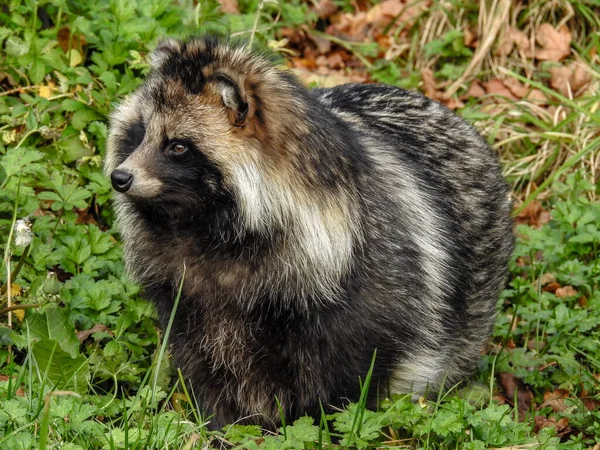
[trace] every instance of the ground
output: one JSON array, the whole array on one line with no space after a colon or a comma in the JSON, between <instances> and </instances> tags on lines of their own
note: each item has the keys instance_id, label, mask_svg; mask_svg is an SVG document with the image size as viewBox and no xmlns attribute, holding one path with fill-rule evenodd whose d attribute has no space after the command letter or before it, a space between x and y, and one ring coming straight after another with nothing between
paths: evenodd
<instances>
[{"instance_id":1,"label":"ground","mask_svg":"<svg viewBox=\"0 0 600 450\"><path fill-rule=\"evenodd\" d=\"M595 0L511 1L424 0L220 1L163 0L37 1L7 0L0 9L0 245L4 251L0 277L0 448L7 449L219 448L224 442L243 448L487 448L600 449L600 189L600 102L599 85L600 7ZM148 71L147 54L160 36L185 36L202 30L237 34L280 54L279 63L293 70L305 84L325 86L347 82L380 82L422 91L474 124L498 153L512 190L518 245L511 263L511 277L500 299L497 326L473 384L442 393L436 400L397 398L383 401L378 411L366 411L362 400L318 424L306 417L269 435L254 427L231 426L217 432L208 432L178 374L170 368L165 334L157 330L154 311L124 274L119 235L113 226L109 183L101 171L107 132L107 116L114 101L133 90Z\"/></svg>"}]
</instances>

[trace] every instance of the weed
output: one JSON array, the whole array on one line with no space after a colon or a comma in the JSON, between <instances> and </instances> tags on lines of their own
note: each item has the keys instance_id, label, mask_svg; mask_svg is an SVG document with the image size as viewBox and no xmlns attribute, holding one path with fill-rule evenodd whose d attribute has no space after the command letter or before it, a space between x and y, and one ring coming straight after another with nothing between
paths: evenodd
<instances>
[{"instance_id":1,"label":"weed","mask_svg":"<svg viewBox=\"0 0 600 450\"><path fill-rule=\"evenodd\" d=\"M597 2L590 0L510 2L412 1L377 23L385 2L334 1L335 11L328 16L315 9L314 2L238 0L239 14L222 15L219 1L163 0L74 2L9 0L0 7L0 240L4 255L0 278L0 447L8 449L50 448L77 449L232 447L260 449L291 448L494 448L585 449L598 445L600 414L600 207L597 201L600 160L598 74L599 14ZM335 64L342 78L355 71L372 80L423 90L450 105L461 106L459 113L479 127L499 153L519 204L516 212L526 217L533 204L551 216L550 222L518 225L518 244L511 266L511 279L499 302L500 312L490 349L480 362L480 377L473 385L444 393L434 400L398 396L382 400L378 411L365 409L370 374L365 374L361 399L344 410L321 417L318 424L306 416L270 435L255 426L232 425L211 433L182 377L170 370L167 351L168 329L163 336L156 328L154 311L124 274L121 249L110 206L110 184L100 169L107 136L106 118L114 100L131 92L148 72L146 55L162 35L182 36L200 31L226 31L278 49L285 48L295 65ZM539 62L516 44L508 53L497 51L497 45L513 28L521 31L535 49L540 26L546 22L571 31L568 60ZM590 80L575 93L570 84L561 91L552 84L554 69L567 67L567 62L578 62ZM487 90L479 96L469 94L471 85L502 81L520 92ZM381 34L348 38L356 29L342 27L349 19L358 28ZM319 53L314 41L331 51ZM422 74L432 71L429 86Z\"/></svg>"}]
</instances>

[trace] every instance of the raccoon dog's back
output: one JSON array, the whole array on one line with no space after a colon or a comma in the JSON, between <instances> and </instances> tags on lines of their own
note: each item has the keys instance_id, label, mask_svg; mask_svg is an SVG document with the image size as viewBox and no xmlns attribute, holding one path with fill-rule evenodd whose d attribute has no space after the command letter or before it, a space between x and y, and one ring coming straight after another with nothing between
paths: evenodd
<instances>
[{"instance_id":1,"label":"raccoon dog's back","mask_svg":"<svg viewBox=\"0 0 600 450\"><path fill-rule=\"evenodd\" d=\"M157 306L162 326L166 325L185 266L183 293L170 338L172 353L216 427L242 419L272 427L279 422L278 398L289 421L306 413L319 416L320 405L340 405L359 396L359 377L365 377L376 349L371 400L390 391L422 394L457 383L470 373L493 324L495 308L513 243L508 192L493 152L472 128L444 107L418 94L387 86L353 85L307 91L297 80L242 44L210 37L162 43L152 55L153 70L143 85L115 109L112 118L105 166L116 190L115 205L123 238L127 266Z\"/></svg>"}]
</instances>

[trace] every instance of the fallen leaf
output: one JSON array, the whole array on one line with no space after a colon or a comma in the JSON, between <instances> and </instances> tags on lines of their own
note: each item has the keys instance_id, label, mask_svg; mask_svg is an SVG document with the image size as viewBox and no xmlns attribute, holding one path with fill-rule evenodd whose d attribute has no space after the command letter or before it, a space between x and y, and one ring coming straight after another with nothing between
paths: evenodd
<instances>
[{"instance_id":1,"label":"fallen leaf","mask_svg":"<svg viewBox=\"0 0 600 450\"><path fill-rule=\"evenodd\" d=\"M25 396L25 392L22 387L19 387L15 393L15 395L22 397ZM8 375L0 374L0 382L4 382L9 381L10 377L6 376ZM11 378L15 381L16 381L16 378L14 377Z\"/></svg>"},{"instance_id":2,"label":"fallen leaf","mask_svg":"<svg viewBox=\"0 0 600 450\"><path fill-rule=\"evenodd\" d=\"M569 419L566 417L557 420L553 418L547 418L542 416L536 415L534 419L534 432L537 433L543 428L551 427L555 429L558 436L568 433L571 429L568 427Z\"/></svg>"},{"instance_id":3,"label":"fallen leaf","mask_svg":"<svg viewBox=\"0 0 600 450\"><path fill-rule=\"evenodd\" d=\"M528 37L521 31L511 26L504 34L496 48L495 54L501 56L508 56L516 46L518 51L523 52L526 56L530 56L531 50L531 43Z\"/></svg>"},{"instance_id":4,"label":"fallen leaf","mask_svg":"<svg viewBox=\"0 0 600 450\"><path fill-rule=\"evenodd\" d=\"M338 7L333 0L320 0L318 4L316 5L314 9L320 19L327 19L332 16L338 11Z\"/></svg>"},{"instance_id":5,"label":"fallen leaf","mask_svg":"<svg viewBox=\"0 0 600 450\"><path fill-rule=\"evenodd\" d=\"M592 80L592 75L586 70L584 65L577 61L575 61L567 66L553 67L549 70L551 75L550 82L552 88L556 90L566 97L574 97L586 87L587 87Z\"/></svg>"},{"instance_id":6,"label":"fallen leaf","mask_svg":"<svg viewBox=\"0 0 600 450\"><path fill-rule=\"evenodd\" d=\"M394 0L385 0L375 5L368 11L367 16L369 23L380 24L384 22L386 26L393 20L402 13L405 6L402 1ZM398 20L401 20L400 16Z\"/></svg>"},{"instance_id":7,"label":"fallen leaf","mask_svg":"<svg viewBox=\"0 0 600 450\"><path fill-rule=\"evenodd\" d=\"M556 282L556 278L554 274L550 273L544 273L539 279L539 283L542 287L546 285L553 282Z\"/></svg>"},{"instance_id":8,"label":"fallen leaf","mask_svg":"<svg viewBox=\"0 0 600 450\"><path fill-rule=\"evenodd\" d=\"M423 84L423 89L426 95L430 98L435 98L439 96L439 92L437 88L432 69L421 69L421 77Z\"/></svg>"},{"instance_id":9,"label":"fallen leaf","mask_svg":"<svg viewBox=\"0 0 600 450\"><path fill-rule=\"evenodd\" d=\"M538 228L544 225L549 222L551 218L550 213L543 208L541 204L537 201L533 201L526 206L518 215L516 218L516 224L525 224L533 227Z\"/></svg>"},{"instance_id":10,"label":"fallen leaf","mask_svg":"<svg viewBox=\"0 0 600 450\"><path fill-rule=\"evenodd\" d=\"M548 61L559 61L569 56L571 52L570 46L572 39L572 34L564 24L559 30L555 29L550 23L542 23L536 31L536 41L541 47L541 49L536 49L534 55L536 59Z\"/></svg>"},{"instance_id":11,"label":"fallen leaf","mask_svg":"<svg viewBox=\"0 0 600 450\"><path fill-rule=\"evenodd\" d=\"M355 14L347 13L340 14L336 16L337 20L330 25L326 30L326 33L336 36L342 39L357 42L362 42L367 36L372 28L372 23L369 23L366 12L359 12Z\"/></svg>"},{"instance_id":12,"label":"fallen leaf","mask_svg":"<svg viewBox=\"0 0 600 450\"><path fill-rule=\"evenodd\" d=\"M385 29L389 27L389 34L393 34L399 26L409 28L421 14L428 9L431 4L430 0L416 2L393 0L385 0L376 4L365 12L361 11L354 13L346 13L338 14L331 18L332 22L328 28L327 32L341 38L356 41L364 41L368 36L373 39L380 34Z\"/></svg>"},{"instance_id":13,"label":"fallen leaf","mask_svg":"<svg viewBox=\"0 0 600 450\"><path fill-rule=\"evenodd\" d=\"M332 69L341 69L345 68L345 63L344 59L340 53L336 52L337 53L332 53L328 55L325 59L327 63L327 67L331 68Z\"/></svg>"},{"instance_id":14,"label":"fallen leaf","mask_svg":"<svg viewBox=\"0 0 600 450\"><path fill-rule=\"evenodd\" d=\"M367 81L367 77L356 72L346 73L344 71L334 70L328 70L324 67L318 69L325 69L326 73L317 73L305 68L297 67L292 70L299 79L305 84L315 83L318 87L333 87L341 84L352 83L363 83Z\"/></svg>"},{"instance_id":15,"label":"fallen leaf","mask_svg":"<svg viewBox=\"0 0 600 450\"><path fill-rule=\"evenodd\" d=\"M509 89L511 93L519 99L521 99L525 97L529 89L529 88L514 78L508 78L501 80L505 87Z\"/></svg>"},{"instance_id":16,"label":"fallen leaf","mask_svg":"<svg viewBox=\"0 0 600 450\"><path fill-rule=\"evenodd\" d=\"M531 89L530 89L524 97L524 99L537 103L546 103L548 102L548 98L544 92L539 89L535 88Z\"/></svg>"},{"instance_id":17,"label":"fallen leaf","mask_svg":"<svg viewBox=\"0 0 600 450\"><path fill-rule=\"evenodd\" d=\"M542 288L542 291L545 292L554 293L559 289L561 288L560 284L558 282L554 281L555 282L551 282Z\"/></svg>"},{"instance_id":18,"label":"fallen leaf","mask_svg":"<svg viewBox=\"0 0 600 450\"><path fill-rule=\"evenodd\" d=\"M83 48L87 43L84 35L79 33L73 34L68 26L63 26L58 30L57 37L58 42L59 46L65 54L69 53L69 50L73 49L77 50L80 54L83 54Z\"/></svg>"},{"instance_id":19,"label":"fallen leaf","mask_svg":"<svg viewBox=\"0 0 600 450\"><path fill-rule=\"evenodd\" d=\"M444 92L441 88L443 86L447 86L447 84L438 85L435 80L432 70L428 69L421 69L421 76L423 84L422 86L426 96L443 104L450 109L456 109L464 106L463 102L455 98L446 96Z\"/></svg>"},{"instance_id":20,"label":"fallen leaf","mask_svg":"<svg viewBox=\"0 0 600 450\"><path fill-rule=\"evenodd\" d=\"M482 85L476 80L474 80L470 85L467 91L464 95L463 97L466 99L473 97L476 98L480 98L487 94L486 93L486 92Z\"/></svg>"},{"instance_id":21,"label":"fallen leaf","mask_svg":"<svg viewBox=\"0 0 600 450\"><path fill-rule=\"evenodd\" d=\"M220 5L220 9L222 13L227 14L239 14L240 12L237 0L218 0Z\"/></svg>"},{"instance_id":22,"label":"fallen leaf","mask_svg":"<svg viewBox=\"0 0 600 450\"><path fill-rule=\"evenodd\" d=\"M519 99L507 88L502 80L498 79L493 79L483 83L483 87L485 88L487 94L502 97L509 100L515 101Z\"/></svg>"},{"instance_id":23,"label":"fallen leaf","mask_svg":"<svg viewBox=\"0 0 600 450\"><path fill-rule=\"evenodd\" d=\"M93 214L91 214L89 208L82 208L80 209L76 208L77 217L76 219L76 223L79 224L89 224L98 225L97 221Z\"/></svg>"},{"instance_id":24,"label":"fallen leaf","mask_svg":"<svg viewBox=\"0 0 600 450\"><path fill-rule=\"evenodd\" d=\"M315 35L309 32L307 38L312 41L315 46L318 53L322 55L329 53L331 50L332 45L330 40L323 37Z\"/></svg>"},{"instance_id":25,"label":"fallen leaf","mask_svg":"<svg viewBox=\"0 0 600 450\"><path fill-rule=\"evenodd\" d=\"M546 406L550 406L555 413L564 411L567 409L567 405L563 400L570 397L568 391L560 389L550 392L544 392L544 401L540 408L542 408Z\"/></svg>"},{"instance_id":26,"label":"fallen leaf","mask_svg":"<svg viewBox=\"0 0 600 450\"><path fill-rule=\"evenodd\" d=\"M472 30L470 27L465 27L463 31L464 33L464 45L467 47L472 48L476 48L478 43L478 39L477 32Z\"/></svg>"},{"instance_id":27,"label":"fallen leaf","mask_svg":"<svg viewBox=\"0 0 600 450\"><path fill-rule=\"evenodd\" d=\"M572 286L568 285L563 287L556 289L555 293L556 297L561 298L572 297L577 295L577 292Z\"/></svg>"},{"instance_id":28,"label":"fallen leaf","mask_svg":"<svg viewBox=\"0 0 600 450\"><path fill-rule=\"evenodd\" d=\"M505 396L509 402L514 401L516 392L517 406L519 411L530 411L531 405L533 399L533 395L524 384L511 373L499 373L499 380L501 385L504 390Z\"/></svg>"}]
</instances>

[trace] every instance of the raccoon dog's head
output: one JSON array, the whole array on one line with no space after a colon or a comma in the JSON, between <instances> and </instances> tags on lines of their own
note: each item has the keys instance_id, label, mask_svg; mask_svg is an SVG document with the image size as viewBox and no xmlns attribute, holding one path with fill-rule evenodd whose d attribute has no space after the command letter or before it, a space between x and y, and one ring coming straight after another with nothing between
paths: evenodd
<instances>
[{"instance_id":1,"label":"raccoon dog's head","mask_svg":"<svg viewBox=\"0 0 600 450\"><path fill-rule=\"evenodd\" d=\"M333 148L336 138L331 136L328 119L305 89L289 74L275 68L271 61L250 49L244 44L212 37L184 41L166 40L151 55L152 71L142 86L118 106L112 113L105 168L117 193L117 203L152 212L151 220L203 217L209 220L220 210L234 212L220 217L236 217L235 236L249 232L271 235L279 230L286 238L288 254L298 260L297 265L309 267L326 266L323 271L342 273L351 252L354 207L350 202L349 183L343 180L343 174L352 172L342 167L342 152ZM348 135L344 135L336 146L347 148Z\"/></svg>"},{"instance_id":2,"label":"raccoon dog's head","mask_svg":"<svg viewBox=\"0 0 600 450\"><path fill-rule=\"evenodd\" d=\"M188 215L199 208L227 204L235 197L241 203L252 201L264 179L264 167L277 164L277 149L283 146L277 141L284 133L279 128L291 128L284 121L303 107L296 104L290 91L296 87L265 58L252 52L241 43L236 43L213 37L185 41L165 40L151 54L152 73L141 87L116 108L111 117L111 125L105 169L115 190L125 196L124 200L160 210L168 204L168 211L180 210ZM269 156L265 154L265 146L275 153ZM252 205L255 214L257 205Z\"/></svg>"}]
</instances>

